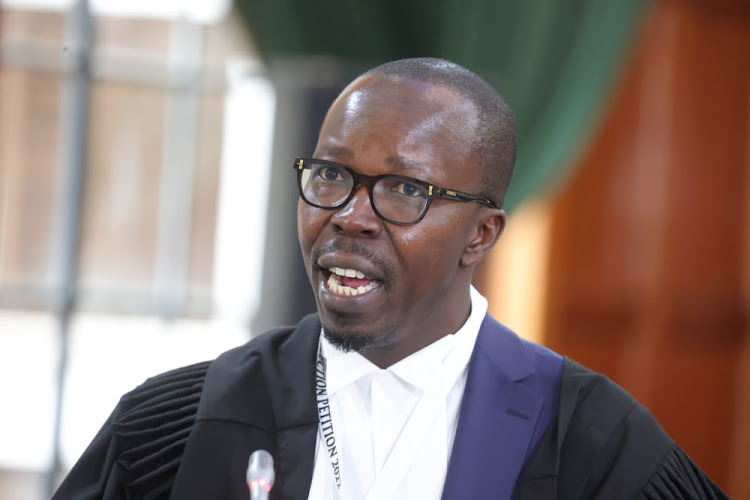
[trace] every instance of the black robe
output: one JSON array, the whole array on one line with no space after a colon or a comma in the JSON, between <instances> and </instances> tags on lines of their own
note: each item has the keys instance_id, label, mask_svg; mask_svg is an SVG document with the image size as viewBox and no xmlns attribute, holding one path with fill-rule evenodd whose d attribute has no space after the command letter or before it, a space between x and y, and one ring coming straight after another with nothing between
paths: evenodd
<instances>
[{"instance_id":1,"label":"black robe","mask_svg":"<svg viewBox=\"0 0 750 500\"><path fill-rule=\"evenodd\" d=\"M271 499L307 499L312 476L318 423L314 386L314 370L320 326L317 316L311 314L297 326L276 329L222 355L217 360L185 367L151 378L123 398L52 499L248 499L244 474L250 452L265 448L274 456L276 477ZM559 385L559 403L552 418L526 459L513 489L512 499L703 499L728 498L668 437L647 410L611 381L565 358ZM460 498L476 498L471 493Z\"/></svg>"}]
</instances>

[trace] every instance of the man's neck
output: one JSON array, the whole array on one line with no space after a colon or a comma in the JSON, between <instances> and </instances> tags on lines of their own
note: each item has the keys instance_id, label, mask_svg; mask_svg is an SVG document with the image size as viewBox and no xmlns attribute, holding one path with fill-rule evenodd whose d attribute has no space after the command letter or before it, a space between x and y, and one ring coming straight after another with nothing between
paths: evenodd
<instances>
[{"instance_id":1,"label":"man's neck","mask_svg":"<svg viewBox=\"0 0 750 500\"><path fill-rule=\"evenodd\" d=\"M418 327L421 331L402 334L404 335L400 342L371 346L358 351L362 356L381 369L385 369L439 340L447 335L451 335L458 331L467 321L471 312L471 303L470 301L466 312L460 319L446 329L445 325L441 328L432 327L426 323Z\"/></svg>"}]
</instances>

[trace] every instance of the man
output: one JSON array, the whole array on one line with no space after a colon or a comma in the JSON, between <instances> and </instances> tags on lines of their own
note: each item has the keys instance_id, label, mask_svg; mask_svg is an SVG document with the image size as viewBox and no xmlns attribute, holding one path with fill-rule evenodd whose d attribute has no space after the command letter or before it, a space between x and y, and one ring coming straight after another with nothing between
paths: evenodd
<instances>
[{"instance_id":1,"label":"man","mask_svg":"<svg viewBox=\"0 0 750 500\"><path fill-rule=\"evenodd\" d=\"M274 456L276 479L271 498L430 499L726 498L722 492L676 446L645 409L610 381L540 346L522 340L486 314L487 301L471 287L472 271L501 236L506 220L502 207L516 153L514 119L506 103L485 81L458 65L433 58L391 62L369 71L351 83L333 103L323 123L314 154L294 161L299 192L298 233L308 277L314 290L318 312L294 327L278 328L210 362L187 367L153 378L125 396L58 492L55 498L248 498L245 471L249 454L263 448Z\"/></svg>"}]
</instances>

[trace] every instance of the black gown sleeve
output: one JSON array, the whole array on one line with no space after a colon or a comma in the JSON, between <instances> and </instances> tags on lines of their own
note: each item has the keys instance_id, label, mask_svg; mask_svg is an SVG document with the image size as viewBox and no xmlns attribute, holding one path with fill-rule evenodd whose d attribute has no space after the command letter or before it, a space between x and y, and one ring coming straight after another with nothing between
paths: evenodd
<instances>
[{"instance_id":1,"label":"black gown sleeve","mask_svg":"<svg viewBox=\"0 0 750 500\"><path fill-rule=\"evenodd\" d=\"M691 499L699 500L728 499L727 495L722 491L698 468L682 450L675 446L661 462L643 489L640 498L650 500Z\"/></svg>"},{"instance_id":2,"label":"black gown sleeve","mask_svg":"<svg viewBox=\"0 0 750 500\"><path fill-rule=\"evenodd\" d=\"M194 421L206 373L210 363L204 362L179 369L154 377L124 396L89 446L55 493L53 500L73 499L77 500L160 499L169 497L177 470Z\"/></svg>"},{"instance_id":3,"label":"black gown sleeve","mask_svg":"<svg viewBox=\"0 0 750 500\"><path fill-rule=\"evenodd\" d=\"M675 444L647 409L634 400L626 391L604 377L566 359L564 365L559 413L557 420L551 424L527 463L516 485L513 500L535 500L545 498L560 500L681 500L726 499L727 495Z\"/></svg>"}]
</instances>

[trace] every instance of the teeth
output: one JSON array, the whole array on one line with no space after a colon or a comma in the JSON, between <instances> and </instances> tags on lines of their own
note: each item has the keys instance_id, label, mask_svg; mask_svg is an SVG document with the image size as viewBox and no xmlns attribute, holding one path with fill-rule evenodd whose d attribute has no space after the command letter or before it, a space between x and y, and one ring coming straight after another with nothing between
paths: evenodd
<instances>
[{"instance_id":1,"label":"teeth","mask_svg":"<svg viewBox=\"0 0 750 500\"><path fill-rule=\"evenodd\" d=\"M359 279L363 279L367 277L361 271L353 269L348 268L346 269L338 267L333 267L329 269L330 273L340 276L351 277L355 277Z\"/></svg>"},{"instance_id":2,"label":"teeth","mask_svg":"<svg viewBox=\"0 0 750 500\"><path fill-rule=\"evenodd\" d=\"M340 280L337 274L332 271L337 268L333 268L327 282L328 289L334 293L334 294L350 296L355 296L363 294L373 289L378 285L374 282L371 282L366 285L359 286L358 288L354 288L340 284Z\"/></svg>"}]
</instances>

